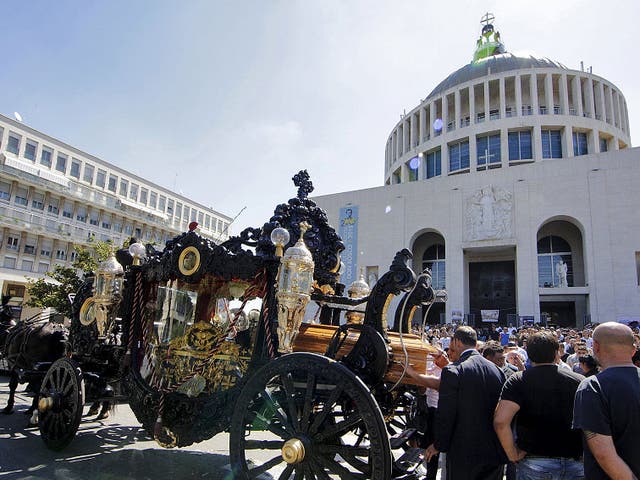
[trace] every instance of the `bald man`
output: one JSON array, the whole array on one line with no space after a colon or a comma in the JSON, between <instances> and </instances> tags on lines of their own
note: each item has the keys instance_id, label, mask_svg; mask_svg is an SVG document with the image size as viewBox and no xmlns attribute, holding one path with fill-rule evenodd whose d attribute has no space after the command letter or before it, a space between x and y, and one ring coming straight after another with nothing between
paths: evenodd
<instances>
[{"instance_id":1,"label":"bald man","mask_svg":"<svg viewBox=\"0 0 640 480\"><path fill-rule=\"evenodd\" d=\"M637 479L640 475L640 370L632 362L632 357L635 351L633 334L630 328L620 323L610 322L599 325L593 332L593 352L604 370L597 375L586 378L580 385L576 393L574 411L573 427L583 431L585 441L584 454L585 477L590 480L608 479L627 480Z\"/></svg>"}]
</instances>

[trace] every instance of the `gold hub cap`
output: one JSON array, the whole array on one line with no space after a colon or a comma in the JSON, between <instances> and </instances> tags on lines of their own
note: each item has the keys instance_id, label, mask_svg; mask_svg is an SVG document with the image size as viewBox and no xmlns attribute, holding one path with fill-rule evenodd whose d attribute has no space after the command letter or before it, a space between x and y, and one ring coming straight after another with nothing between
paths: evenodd
<instances>
[{"instance_id":1,"label":"gold hub cap","mask_svg":"<svg viewBox=\"0 0 640 480\"><path fill-rule=\"evenodd\" d=\"M49 397L44 397L39 400L38 405L38 409L40 412L44 412L50 410L53 406L53 399Z\"/></svg>"},{"instance_id":2,"label":"gold hub cap","mask_svg":"<svg viewBox=\"0 0 640 480\"><path fill-rule=\"evenodd\" d=\"M281 450L282 458L289 464L295 464L299 463L304 460L305 453L305 449L302 441L296 438L291 438L285 442Z\"/></svg>"}]
</instances>

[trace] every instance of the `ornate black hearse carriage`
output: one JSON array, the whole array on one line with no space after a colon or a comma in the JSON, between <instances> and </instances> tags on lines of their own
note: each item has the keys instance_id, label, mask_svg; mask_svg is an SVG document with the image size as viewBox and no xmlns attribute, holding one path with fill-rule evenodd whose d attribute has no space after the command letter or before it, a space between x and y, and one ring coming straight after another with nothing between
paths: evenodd
<instances>
[{"instance_id":1,"label":"ornate black hearse carriage","mask_svg":"<svg viewBox=\"0 0 640 480\"><path fill-rule=\"evenodd\" d=\"M406 421L413 415L418 394L405 370L409 363L424 371L430 346L408 331L415 308L438 301L427 271L418 276L406 265L411 257L407 249L397 253L390 268L370 292L354 289L345 297L345 286L339 283L340 255L344 245L322 211L307 195L314 189L305 170L294 176L298 196L277 207L269 222L259 229L250 228L218 245L198 234L194 223L189 231L168 242L162 251L136 243L102 265L92 282L87 282L75 297L68 355L52 365L41 387L40 430L46 445L53 449L63 449L76 435L86 396L93 400L108 386L117 398L126 398L140 423L164 447L181 447L229 431L231 470L235 478L257 478L264 474L276 478L419 478L412 452L395 461L392 448L404 447ZM386 323L391 298L404 292L391 327ZM310 299L320 306L313 322L301 323ZM260 309L246 314L246 303L261 299Z\"/></svg>"}]
</instances>

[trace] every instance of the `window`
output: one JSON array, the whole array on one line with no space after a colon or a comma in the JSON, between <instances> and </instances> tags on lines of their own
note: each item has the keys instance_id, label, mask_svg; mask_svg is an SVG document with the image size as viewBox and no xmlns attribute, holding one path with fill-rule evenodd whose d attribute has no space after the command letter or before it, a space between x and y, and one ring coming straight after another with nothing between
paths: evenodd
<instances>
[{"instance_id":1,"label":"window","mask_svg":"<svg viewBox=\"0 0 640 480\"><path fill-rule=\"evenodd\" d=\"M83 180L91 184L93 183L94 173L95 169L93 165L85 164L83 176ZM73 166L72 169L73 171Z\"/></svg>"},{"instance_id":2,"label":"window","mask_svg":"<svg viewBox=\"0 0 640 480\"><path fill-rule=\"evenodd\" d=\"M468 140L459 142L449 145L449 169L451 172L463 169L469 169L469 144Z\"/></svg>"},{"instance_id":3,"label":"window","mask_svg":"<svg viewBox=\"0 0 640 480\"><path fill-rule=\"evenodd\" d=\"M185 205L184 207L183 214L183 219L186 220L190 220L190 207L189 207Z\"/></svg>"},{"instance_id":4,"label":"window","mask_svg":"<svg viewBox=\"0 0 640 480\"><path fill-rule=\"evenodd\" d=\"M426 179L441 175L441 151L442 150L438 149L431 152L427 153L426 158Z\"/></svg>"},{"instance_id":5,"label":"window","mask_svg":"<svg viewBox=\"0 0 640 480\"><path fill-rule=\"evenodd\" d=\"M397 170L393 172L392 177L392 184L397 184L401 183L401 172L399 168Z\"/></svg>"},{"instance_id":6,"label":"window","mask_svg":"<svg viewBox=\"0 0 640 480\"><path fill-rule=\"evenodd\" d=\"M21 270L29 272L32 272L33 268L33 261L29 260L22 260L21 265Z\"/></svg>"},{"instance_id":7,"label":"window","mask_svg":"<svg viewBox=\"0 0 640 480\"><path fill-rule=\"evenodd\" d=\"M138 190L139 186L137 184L133 183L132 182L129 194L129 198L133 200L137 200L138 196Z\"/></svg>"},{"instance_id":8,"label":"window","mask_svg":"<svg viewBox=\"0 0 640 480\"><path fill-rule=\"evenodd\" d=\"M126 224L124 227L125 234L130 235L133 233L133 228L131 224Z\"/></svg>"},{"instance_id":9,"label":"window","mask_svg":"<svg viewBox=\"0 0 640 480\"><path fill-rule=\"evenodd\" d=\"M72 251L70 255L70 259L72 262L76 260L78 257L78 252L74 250L75 251Z\"/></svg>"},{"instance_id":10,"label":"window","mask_svg":"<svg viewBox=\"0 0 640 480\"><path fill-rule=\"evenodd\" d=\"M99 224L99 213L95 211L91 211L89 215L89 221L90 225L98 226Z\"/></svg>"},{"instance_id":11,"label":"window","mask_svg":"<svg viewBox=\"0 0 640 480\"><path fill-rule=\"evenodd\" d=\"M446 281L445 246L441 244L436 244L428 248L423 255L422 266L422 270L429 268L432 274L432 285L434 289L446 289Z\"/></svg>"},{"instance_id":12,"label":"window","mask_svg":"<svg viewBox=\"0 0 640 480\"><path fill-rule=\"evenodd\" d=\"M531 133L530 129L525 131L509 132L508 134L509 160L521 160L532 159L532 152Z\"/></svg>"},{"instance_id":13,"label":"window","mask_svg":"<svg viewBox=\"0 0 640 480\"><path fill-rule=\"evenodd\" d=\"M25 146L25 148L24 157L30 160L35 161L36 153L36 148L37 148L35 144L28 142Z\"/></svg>"},{"instance_id":14,"label":"window","mask_svg":"<svg viewBox=\"0 0 640 480\"><path fill-rule=\"evenodd\" d=\"M205 215L205 220L204 225L206 229L210 229L211 218L209 214Z\"/></svg>"},{"instance_id":15,"label":"window","mask_svg":"<svg viewBox=\"0 0 640 480\"><path fill-rule=\"evenodd\" d=\"M70 172L70 176L75 178L78 179L80 178L80 162L77 160L73 159L72 162Z\"/></svg>"},{"instance_id":16,"label":"window","mask_svg":"<svg viewBox=\"0 0 640 480\"><path fill-rule=\"evenodd\" d=\"M494 135L478 137L476 142L477 150L477 162L478 166L490 164L501 164L501 155L500 134L496 134Z\"/></svg>"},{"instance_id":17,"label":"window","mask_svg":"<svg viewBox=\"0 0 640 480\"><path fill-rule=\"evenodd\" d=\"M542 129L541 133L542 135L542 158L562 158L561 130Z\"/></svg>"},{"instance_id":18,"label":"window","mask_svg":"<svg viewBox=\"0 0 640 480\"><path fill-rule=\"evenodd\" d=\"M44 210L44 194L42 193L36 192L33 194L32 201L32 208L42 210Z\"/></svg>"},{"instance_id":19,"label":"window","mask_svg":"<svg viewBox=\"0 0 640 480\"><path fill-rule=\"evenodd\" d=\"M35 246L33 245L25 245L24 248L24 253L27 254L34 255L35 253Z\"/></svg>"},{"instance_id":20,"label":"window","mask_svg":"<svg viewBox=\"0 0 640 480\"><path fill-rule=\"evenodd\" d=\"M182 203L178 202L176 204L176 218L181 219L182 217Z\"/></svg>"},{"instance_id":21,"label":"window","mask_svg":"<svg viewBox=\"0 0 640 480\"><path fill-rule=\"evenodd\" d=\"M16 265L16 258L10 257L5 257L3 266L6 268L13 269L15 269Z\"/></svg>"},{"instance_id":22,"label":"window","mask_svg":"<svg viewBox=\"0 0 640 480\"><path fill-rule=\"evenodd\" d=\"M66 260L66 254L65 250L61 249L57 249L56 252L56 259L59 260Z\"/></svg>"},{"instance_id":23,"label":"window","mask_svg":"<svg viewBox=\"0 0 640 480\"><path fill-rule=\"evenodd\" d=\"M411 159L405 164L407 169L408 175L408 181L412 182L418 180L418 171L420 163L420 159L416 156Z\"/></svg>"},{"instance_id":24,"label":"window","mask_svg":"<svg viewBox=\"0 0 640 480\"><path fill-rule=\"evenodd\" d=\"M121 179L120 183L119 194L126 197L128 192L128 181L123 179Z\"/></svg>"},{"instance_id":25,"label":"window","mask_svg":"<svg viewBox=\"0 0 640 480\"><path fill-rule=\"evenodd\" d=\"M150 191L149 204L150 207L155 209L157 206L157 193L152 191L151 193Z\"/></svg>"},{"instance_id":26,"label":"window","mask_svg":"<svg viewBox=\"0 0 640 480\"><path fill-rule=\"evenodd\" d=\"M10 190L11 186L10 183L4 182L0 182L0 199L9 201L10 197Z\"/></svg>"},{"instance_id":27,"label":"window","mask_svg":"<svg viewBox=\"0 0 640 480\"><path fill-rule=\"evenodd\" d=\"M118 233L121 233L122 231L122 223L118 221L115 221L113 225L113 230Z\"/></svg>"},{"instance_id":28,"label":"window","mask_svg":"<svg viewBox=\"0 0 640 480\"><path fill-rule=\"evenodd\" d=\"M71 202L65 201L63 208L63 217L68 218L72 218L73 214L73 205Z\"/></svg>"},{"instance_id":29,"label":"window","mask_svg":"<svg viewBox=\"0 0 640 480\"><path fill-rule=\"evenodd\" d=\"M76 216L76 220L82 222L86 222L87 220L87 209L85 206L81 206L77 208Z\"/></svg>"},{"instance_id":30,"label":"window","mask_svg":"<svg viewBox=\"0 0 640 480\"><path fill-rule=\"evenodd\" d=\"M28 205L27 198L28 192L26 188L20 187L19 187L16 192L14 196L14 204L22 206L26 206Z\"/></svg>"},{"instance_id":31,"label":"window","mask_svg":"<svg viewBox=\"0 0 640 480\"><path fill-rule=\"evenodd\" d=\"M102 228L105 229L110 229L111 227L110 219L106 218L102 220Z\"/></svg>"},{"instance_id":32,"label":"window","mask_svg":"<svg viewBox=\"0 0 640 480\"><path fill-rule=\"evenodd\" d=\"M106 171L99 169L98 168L96 179L96 186L103 188L105 187L106 179Z\"/></svg>"},{"instance_id":33,"label":"window","mask_svg":"<svg viewBox=\"0 0 640 480\"><path fill-rule=\"evenodd\" d=\"M59 153L56 161L56 165L55 169L60 172L62 173L66 173L66 171L67 157Z\"/></svg>"},{"instance_id":34,"label":"window","mask_svg":"<svg viewBox=\"0 0 640 480\"><path fill-rule=\"evenodd\" d=\"M573 132L572 135L573 140L573 144L574 156L586 155L588 153L587 148L587 136L586 132Z\"/></svg>"},{"instance_id":35,"label":"window","mask_svg":"<svg viewBox=\"0 0 640 480\"><path fill-rule=\"evenodd\" d=\"M49 264L47 263L39 263L38 268L38 273L46 273L49 269Z\"/></svg>"},{"instance_id":36,"label":"window","mask_svg":"<svg viewBox=\"0 0 640 480\"><path fill-rule=\"evenodd\" d=\"M51 197L48 202L48 207L47 209L49 213L57 215L59 212L59 199Z\"/></svg>"},{"instance_id":37,"label":"window","mask_svg":"<svg viewBox=\"0 0 640 480\"><path fill-rule=\"evenodd\" d=\"M16 155L18 155L20 143L20 138L12 135L9 135L8 141L7 150L8 151Z\"/></svg>"},{"instance_id":38,"label":"window","mask_svg":"<svg viewBox=\"0 0 640 480\"><path fill-rule=\"evenodd\" d=\"M116 192L117 178L116 176L112 175L109 176L108 185L108 190L114 193Z\"/></svg>"},{"instance_id":39,"label":"window","mask_svg":"<svg viewBox=\"0 0 640 480\"><path fill-rule=\"evenodd\" d=\"M599 140L599 148L600 152L607 152L608 150L608 141L606 138L600 137Z\"/></svg>"},{"instance_id":40,"label":"window","mask_svg":"<svg viewBox=\"0 0 640 480\"><path fill-rule=\"evenodd\" d=\"M18 248L19 238L15 236L8 236L7 239L7 249L12 250L18 250Z\"/></svg>"},{"instance_id":41,"label":"window","mask_svg":"<svg viewBox=\"0 0 640 480\"><path fill-rule=\"evenodd\" d=\"M145 205L147 204L148 194L148 190L143 188L141 188L140 193L140 197L139 202Z\"/></svg>"},{"instance_id":42,"label":"window","mask_svg":"<svg viewBox=\"0 0 640 480\"><path fill-rule=\"evenodd\" d=\"M169 199L167 203L167 206L166 213L170 215L174 215L173 214L174 201L171 199ZM164 199L164 197L160 197L160 202L162 203Z\"/></svg>"},{"instance_id":43,"label":"window","mask_svg":"<svg viewBox=\"0 0 640 480\"><path fill-rule=\"evenodd\" d=\"M47 147L43 147L41 152L40 163L42 165L48 168L51 168L53 152L49 149Z\"/></svg>"},{"instance_id":44,"label":"window","mask_svg":"<svg viewBox=\"0 0 640 480\"><path fill-rule=\"evenodd\" d=\"M573 287L573 276L572 255L570 245L563 238L556 236L547 236L539 240L537 244L538 258L538 267L539 287L547 288L562 287Z\"/></svg>"}]
</instances>

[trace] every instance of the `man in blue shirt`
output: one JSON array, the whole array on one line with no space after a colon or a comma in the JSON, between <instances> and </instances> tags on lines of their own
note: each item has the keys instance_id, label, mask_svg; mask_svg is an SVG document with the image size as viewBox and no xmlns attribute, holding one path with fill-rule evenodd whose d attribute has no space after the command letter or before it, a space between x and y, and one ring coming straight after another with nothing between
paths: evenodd
<instances>
[{"instance_id":1,"label":"man in blue shirt","mask_svg":"<svg viewBox=\"0 0 640 480\"><path fill-rule=\"evenodd\" d=\"M575 400L573 427L583 430L585 439L584 456L585 475L587 479L607 479L628 480L637 479L640 475L640 385L640 369L631 362L635 351L633 334L630 328L618 322L608 322L597 327L593 334L593 351L603 369L601 373L587 378L579 386Z\"/></svg>"}]
</instances>

